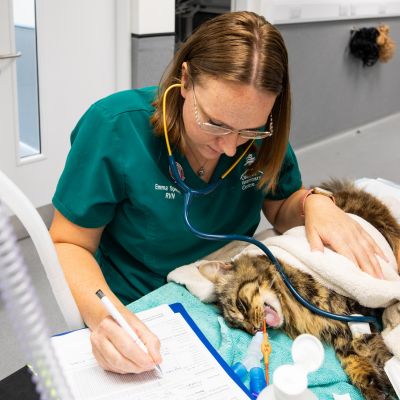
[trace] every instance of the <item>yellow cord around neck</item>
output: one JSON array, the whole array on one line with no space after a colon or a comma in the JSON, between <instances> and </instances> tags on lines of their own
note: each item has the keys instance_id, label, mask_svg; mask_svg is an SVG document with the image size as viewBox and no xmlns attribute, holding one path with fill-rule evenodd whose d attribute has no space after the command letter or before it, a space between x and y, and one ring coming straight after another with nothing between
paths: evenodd
<instances>
[{"instance_id":1,"label":"yellow cord around neck","mask_svg":"<svg viewBox=\"0 0 400 400\"><path fill-rule=\"evenodd\" d=\"M171 84L165 91L163 95L162 109L163 113L163 121L164 135L168 153L169 156L172 156L172 153L169 140L168 133L166 117L166 101L167 95L171 89L175 88L182 87L182 84ZM249 144L244 151L227 170L224 174L221 175L220 179L224 179L238 164L246 154L249 150L253 144L255 140L253 138Z\"/></svg>"}]
</instances>

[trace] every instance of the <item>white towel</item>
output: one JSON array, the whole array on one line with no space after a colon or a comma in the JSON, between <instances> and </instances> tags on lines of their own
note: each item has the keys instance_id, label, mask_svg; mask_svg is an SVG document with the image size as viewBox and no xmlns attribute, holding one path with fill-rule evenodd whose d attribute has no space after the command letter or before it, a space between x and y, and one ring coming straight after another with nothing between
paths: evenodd
<instances>
[{"instance_id":1,"label":"white towel","mask_svg":"<svg viewBox=\"0 0 400 400\"><path fill-rule=\"evenodd\" d=\"M389 262L385 261L378 257L385 280L375 278L359 269L351 260L327 248L322 252L312 252L306 237L304 225L289 230L282 235L268 238L263 241L275 257L302 271L310 274L323 285L343 295L354 299L364 306L374 308L385 307L391 304L396 300L400 301L400 276L398 275L396 259L389 245L381 233L366 221L357 216L348 214L353 218L370 234L381 248ZM256 245L250 245L240 252L235 258L243 254L257 255L264 254Z\"/></svg>"},{"instance_id":2,"label":"white towel","mask_svg":"<svg viewBox=\"0 0 400 400\"><path fill-rule=\"evenodd\" d=\"M364 306L374 308L385 307L400 299L400 278L398 274L396 260L389 245L381 233L366 221L357 216L349 214L361 224L379 245L390 262L386 262L378 257L385 280L375 278L359 269L354 263L345 257L327 248L323 252L312 252L306 238L304 226L296 227L289 230L282 235L276 236L272 230L265 231L259 240L266 245L275 257L302 271L310 274L323 285L341 294L354 299ZM242 254L258 255L264 253L254 245L246 245L241 242L231 242L216 252L197 262L175 269L167 276L167 280L176 282L185 285L190 292L205 302L211 302L215 300L213 286L198 270L199 265L215 260L226 261L238 257Z\"/></svg>"}]
</instances>

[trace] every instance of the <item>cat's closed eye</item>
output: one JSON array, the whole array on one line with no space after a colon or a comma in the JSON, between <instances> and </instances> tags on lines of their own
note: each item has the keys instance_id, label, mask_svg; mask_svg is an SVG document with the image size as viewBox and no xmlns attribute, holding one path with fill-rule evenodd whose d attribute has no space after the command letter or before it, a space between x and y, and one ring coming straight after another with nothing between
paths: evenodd
<instances>
[{"instance_id":1,"label":"cat's closed eye","mask_svg":"<svg viewBox=\"0 0 400 400\"><path fill-rule=\"evenodd\" d=\"M245 306L244 302L239 298L237 298L236 305L238 309L243 315L244 317L247 313L247 308Z\"/></svg>"}]
</instances>

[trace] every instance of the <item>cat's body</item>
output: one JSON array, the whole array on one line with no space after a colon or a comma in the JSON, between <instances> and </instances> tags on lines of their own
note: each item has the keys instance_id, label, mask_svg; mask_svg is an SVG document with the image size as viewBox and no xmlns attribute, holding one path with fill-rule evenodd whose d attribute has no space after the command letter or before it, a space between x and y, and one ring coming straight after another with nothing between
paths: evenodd
<instances>
[{"instance_id":1,"label":"cat's body","mask_svg":"<svg viewBox=\"0 0 400 400\"><path fill-rule=\"evenodd\" d=\"M367 400L385 399L387 394L392 392L392 388L383 369L384 363L393 356L386 347L379 331L353 338L347 323L325 318L311 312L300 304L289 291L275 267L266 256L248 256L244 255L236 259L230 266L206 268L201 271L205 276L214 282L218 302L225 318L232 326L241 328L252 334L261 328L264 318L270 326L280 328L293 338L302 333L311 333L327 343L332 344L343 367L353 384L359 388ZM376 227L388 241L393 250L397 255L400 241L400 227L387 209L379 200L347 183L335 181L322 186L334 193L338 206L346 211L360 216ZM321 309L342 315L359 314L370 315L379 314L379 310L367 309L356 302L322 286L310 275L296 269L285 263L281 263L292 284L303 297Z\"/></svg>"}]
</instances>

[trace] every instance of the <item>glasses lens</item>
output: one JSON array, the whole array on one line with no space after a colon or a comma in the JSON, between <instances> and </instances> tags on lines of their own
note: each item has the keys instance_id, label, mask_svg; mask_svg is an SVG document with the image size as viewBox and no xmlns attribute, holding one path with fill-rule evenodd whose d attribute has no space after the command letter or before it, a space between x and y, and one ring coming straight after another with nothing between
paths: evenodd
<instances>
[{"instance_id":1,"label":"glasses lens","mask_svg":"<svg viewBox=\"0 0 400 400\"><path fill-rule=\"evenodd\" d=\"M231 131L231 130L223 127L208 123L201 123L200 125L202 129L213 135L220 136L226 135L232 132Z\"/></svg>"},{"instance_id":2,"label":"glasses lens","mask_svg":"<svg viewBox=\"0 0 400 400\"><path fill-rule=\"evenodd\" d=\"M240 131L239 132L240 136L247 139L262 139L267 137L272 136L272 133L267 131L260 131L246 130L242 130Z\"/></svg>"}]
</instances>

